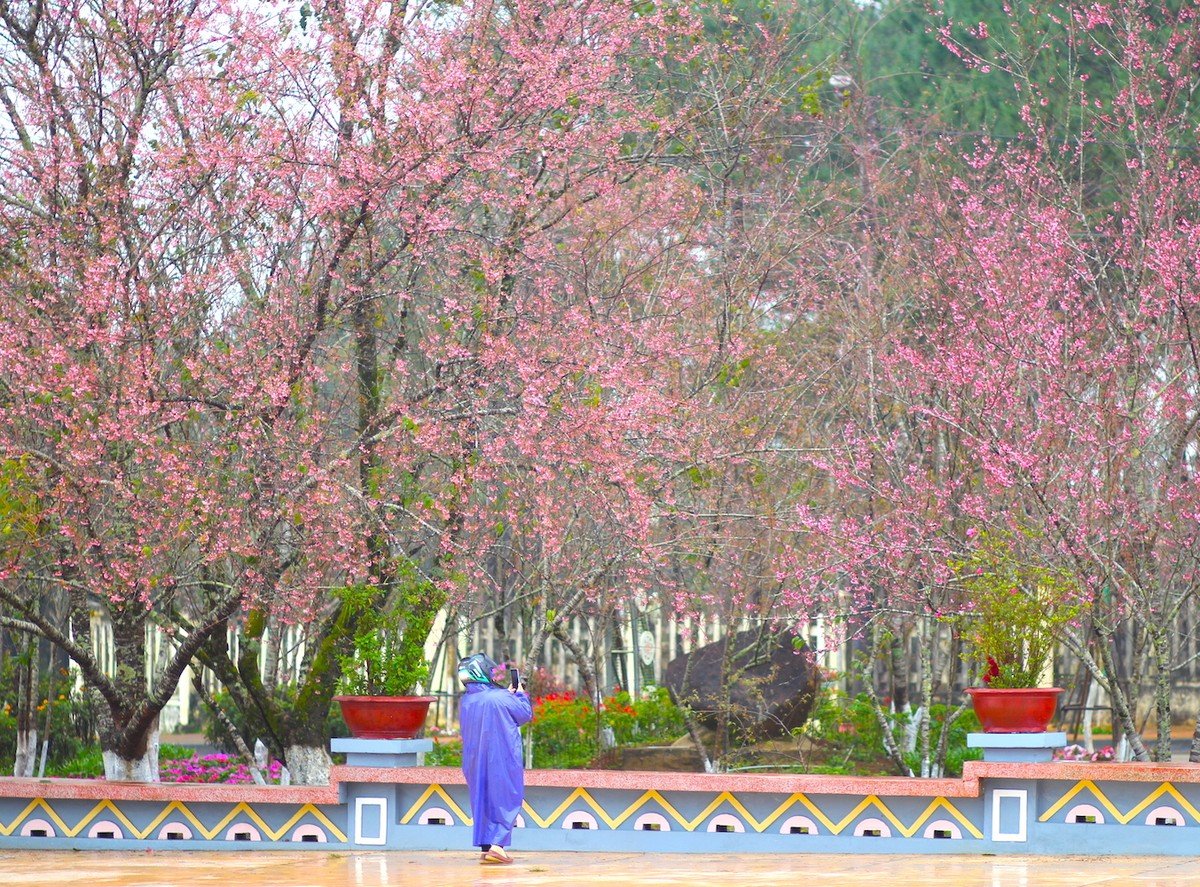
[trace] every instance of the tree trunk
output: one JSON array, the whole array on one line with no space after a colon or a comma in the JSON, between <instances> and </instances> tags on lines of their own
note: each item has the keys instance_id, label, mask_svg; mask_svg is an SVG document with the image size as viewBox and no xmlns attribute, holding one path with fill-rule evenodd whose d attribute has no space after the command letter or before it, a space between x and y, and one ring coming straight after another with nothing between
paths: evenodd
<instances>
[{"instance_id":1,"label":"tree trunk","mask_svg":"<svg viewBox=\"0 0 1200 887\"><path fill-rule=\"evenodd\" d=\"M920 661L921 673L921 707L919 711L918 736L921 761L921 778L937 777L941 775L941 762L934 763L931 759L931 734L934 652L933 648L937 638L936 629L930 626L930 620L926 620L926 631L923 632Z\"/></svg>"},{"instance_id":2,"label":"tree trunk","mask_svg":"<svg viewBox=\"0 0 1200 887\"><path fill-rule=\"evenodd\" d=\"M1099 683L1094 679L1089 679L1084 701L1084 709L1081 720L1084 748L1089 754L1095 751L1093 733L1093 727L1095 716L1095 709L1099 700Z\"/></svg>"},{"instance_id":3,"label":"tree trunk","mask_svg":"<svg viewBox=\"0 0 1200 887\"><path fill-rule=\"evenodd\" d=\"M285 716L279 711L279 703L265 682L260 667L263 634L267 631L268 617L263 610L253 609L245 616L236 665L236 679L241 689L235 693L231 687L231 694L243 707L243 719L252 737L264 739L275 754L283 755L287 739L284 726ZM225 675L218 671L218 676L230 686Z\"/></svg>"},{"instance_id":4,"label":"tree trunk","mask_svg":"<svg viewBox=\"0 0 1200 887\"><path fill-rule=\"evenodd\" d=\"M1150 633L1150 639L1155 665L1154 699L1157 733L1153 760L1160 762L1169 762L1172 756L1171 741L1171 704L1170 669L1169 660L1171 639L1166 631L1157 630Z\"/></svg>"},{"instance_id":5,"label":"tree trunk","mask_svg":"<svg viewBox=\"0 0 1200 887\"><path fill-rule=\"evenodd\" d=\"M948 753L949 738L952 726L971 706L969 699L960 704L952 711L948 711L942 722L935 759L936 763L934 778L938 778L945 774L945 764Z\"/></svg>"},{"instance_id":6,"label":"tree trunk","mask_svg":"<svg viewBox=\"0 0 1200 887\"><path fill-rule=\"evenodd\" d=\"M948 706L941 725L934 761L935 772L939 777L944 774L948 751L949 739L952 726L972 705L968 697L951 712ZM951 626L948 656L946 660L947 674L947 685L950 690L950 699L963 698L962 687L963 683L960 679L962 661L961 656L961 640L957 631Z\"/></svg>"},{"instance_id":7,"label":"tree trunk","mask_svg":"<svg viewBox=\"0 0 1200 887\"><path fill-rule=\"evenodd\" d=\"M37 734L36 722L38 699L37 639L28 633L22 636L22 649L16 669L17 683L17 700L16 718L17 722L16 747L13 775L19 777L33 777L37 754Z\"/></svg>"},{"instance_id":8,"label":"tree trunk","mask_svg":"<svg viewBox=\"0 0 1200 887\"><path fill-rule=\"evenodd\" d=\"M713 773L716 769L712 756L705 743L696 718L691 710L690 699L675 700L680 708L683 715L686 728L693 742L705 773ZM685 663L684 673L680 683L680 687L690 687L690 676L695 657L689 655Z\"/></svg>"},{"instance_id":9,"label":"tree trunk","mask_svg":"<svg viewBox=\"0 0 1200 887\"><path fill-rule=\"evenodd\" d=\"M1141 739L1127 695L1118 674L1113 655L1111 634L1096 627L1094 636L1096 640L1095 648L1099 655L1099 662L1091 653L1092 646L1088 639L1091 635L1090 628L1081 635L1066 631L1060 638L1085 666L1092 678L1108 693L1113 713L1113 740L1116 747L1119 735L1123 735L1129 744L1134 760L1149 761L1150 757Z\"/></svg>"},{"instance_id":10,"label":"tree trunk","mask_svg":"<svg viewBox=\"0 0 1200 887\"><path fill-rule=\"evenodd\" d=\"M889 691L894 711L899 712L908 712L911 708L909 696L910 666L904 626L901 617L896 617L892 622L888 647L887 668L889 683Z\"/></svg>"},{"instance_id":11,"label":"tree trunk","mask_svg":"<svg viewBox=\"0 0 1200 887\"><path fill-rule=\"evenodd\" d=\"M587 698L595 703L599 700L599 687L595 670L589 656L561 625L556 625L554 631L555 638L565 647L577 664Z\"/></svg>"},{"instance_id":12,"label":"tree trunk","mask_svg":"<svg viewBox=\"0 0 1200 887\"><path fill-rule=\"evenodd\" d=\"M873 686L869 685L867 690L876 719L881 729L884 750L901 775L911 778L915 775L904 759L903 752L897 744L893 732L893 725L888 717L888 713L883 708Z\"/></svg>"},{"instance_id":13,"label":"tree trunk","mask_svg":"<svg viewBox=\"0 0 1200 887\"><path fill-rule=\"evenodd\" d=\"M112 680L115 697L99 708L99 735L106 780L158 782L159 717L156 710L152 715L148 712L146 665L146 629L143 617L123 612L112 612L115 675Z\"/></svg>"},{"instance_id":14,"label":"tree trunk","mask_svg":"<svg viewBox=\"0 0 1200 887\"><path fill-rule=\"evenodd\" d=\"M877 720L881 728L882 740L885 752L895 765L900 774L912 778L914 774L904 759L902 752L896 743L893 731L893 726L881 704L872 681L867 681L867 690L871 704ZM873 658L878 658L881 654L884 641L883 636L883 630L877 626L874 630L874 642L872 648Z\"/></svg>"},{"instance_id":15,"label":"tree trunk","mask_svg":"<svg viewBox=\"0 0 1200 887\"><path fill-rule=\"evenodd\" d=\"M1103 667L1113 708L1132 753L1133 759L1139 761L1150 761L1150 756L1143 743L1134 718L1134 714L1129 704L1129 700L1115 672L1115 666L1108 638L1101 633L1099 647ZM1114 741L1116 738L1116 727L1114 723ZM1095 666L1093 661L1089 666Z\"/></svg>"},{"instance_id":16,"label":"tree trunk","mask_svg":"<svg viewBox=\"0 0 1200 887\"><path fill-rule=\"evenodd\" d=\"M36 728L26 730L18 730L16 738L16 751L13 769L13 776L17 777L32 778L35 773L35 764L37 757L37 748L38 734Z\"/></svg>"},{"instance_id":17,"label":"tree trunk","mask_svg":"<svg viewBox=\"0 0 1200 887\"><path fill-rule=\"evenodd\" d=\"M124 781L154 783L160 782L159 765L159 718L155 716L153 723L145 738L144 753L139 756L131 755L126 749L102 748L102 755L105 779L109 781Z\"/></svg>"},{"instance_id":18,"label":"tree trunk","mask_svg":"<svg viewBox=\"0 0 1200 887\"><path fill-rule=\"evenodd\" d=\"M284 627L276 618L270 618L265 631L266 639L262 683L267 695L273 695L277 686L279 675L279 664L282 638L284 633Z\"/></svg>"},{"instance_id":19,"label":"tree trunk","mask_svg":"<svg viewBox=\"0 0 1200 887\"><path fill-rule=\"evenodd\" d=\"M1198 719L1194 728L1192 740L1189 751L1189 763L1200 763L1200 719Z\"/></svg>"},{"instance_id":20,"label":"tree trunk","mask_svg":"<svg viewBox=\"0 0 1200 887\"><path fill-rule=\"evenodd\" d=\"M332 763L329 752L324 745L289 745L285 750L285 756L291 783L295 785L329 785Z\"/></svg>"}]
</instances>

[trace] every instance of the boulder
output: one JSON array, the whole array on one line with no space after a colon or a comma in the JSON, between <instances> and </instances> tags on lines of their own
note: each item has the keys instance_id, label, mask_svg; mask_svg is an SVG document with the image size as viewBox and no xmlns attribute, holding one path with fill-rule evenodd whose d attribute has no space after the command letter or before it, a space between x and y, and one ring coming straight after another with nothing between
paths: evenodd
<instances>
[{"instance_id":1,"label":"boulder","mask_svg":"<svg viewBox=\"0 0 1200 887\"><path fill-rule=\"evenodd\" d=\"M673 659L665 667L664 682L676 704L686 704L705 727L716 728L723 712L728 713L729 723L745 741L756 741L785 735L805 723L814 702L819 685L819 673L810 650L795 648L792 634L743 631ZM731 646L728 687L722 687L722 665L725 659L727 644Z\"/></svg>"}]
</instances>

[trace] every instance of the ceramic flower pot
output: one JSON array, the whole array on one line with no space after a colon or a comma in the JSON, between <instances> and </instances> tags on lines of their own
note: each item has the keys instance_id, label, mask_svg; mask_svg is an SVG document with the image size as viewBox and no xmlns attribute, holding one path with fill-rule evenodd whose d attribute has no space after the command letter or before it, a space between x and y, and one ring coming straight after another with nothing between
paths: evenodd
<instances>
[{"instance_id":1,"label":"ceramic flower pot","mask_svg":"<svg viewBox=\"0 0 1200 887\"><path fill-rule=\"evenodd\" d=\"M369 739L405 739L416 738L424 725L428 710L435 697L429 696L336 696L335 700L339 703L345 721L353 737Z\"/></svg>"},{"instance_id":2,"label":"ceramic flower pot","mask_svg":"<svg viewBox=\"0 0 1200 887\"><path fill-rule=\"evenodd\" d=\"M972 698L973 706L985 733L1037 733L1046 731L1054 714L1059 694L1064 691L1060 688L1037 688L997 689L980 687L965 690Z\"/></svg>"}]
</instances>

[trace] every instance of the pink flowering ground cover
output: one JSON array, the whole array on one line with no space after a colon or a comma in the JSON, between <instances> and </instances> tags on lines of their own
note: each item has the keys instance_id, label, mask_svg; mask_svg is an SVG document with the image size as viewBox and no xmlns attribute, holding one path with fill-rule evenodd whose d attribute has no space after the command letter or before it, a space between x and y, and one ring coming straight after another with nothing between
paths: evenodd
<instances>
[{"instance_id":1,"label":"pink flowering ground cover","mask_svg":"<svg viewBox=\"0 0 1200 887\"><path fill-rule=\"evenodd\" d=\"M1056 750L1053 754L1053 760L1070 761L1097 762L1108 762L1115 760L1115 749L1111 746L1107 746L1089 753L1083 746L1076 744L1071 744L1060 750Z\"/></svg>"},{"instance_id":2,"label":"pink flowering ground cover","mask_svg":"<svg viewBox=\"0 0 1200 887\"><path fill-rule=\"evenodd\" d=\"M248 784L253 782L249 767L238 758L230 755L217 753L218 754L194 755L189 758L160 761L160 778L162 782L183 783L203 783ZM277 761L271 761L264 775L268 782L278 782L283 763Z\"/></svg>"}]
</instances>

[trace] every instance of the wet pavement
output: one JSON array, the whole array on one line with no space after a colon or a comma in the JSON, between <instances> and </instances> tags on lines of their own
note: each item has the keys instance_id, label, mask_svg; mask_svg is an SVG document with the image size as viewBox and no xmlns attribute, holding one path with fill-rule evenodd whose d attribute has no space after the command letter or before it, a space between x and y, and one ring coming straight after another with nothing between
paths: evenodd
<instances>
[{"instance_id":1,"label":"wet pavement","mask_svg":"<svg viewBox=\"0 0 1200 887\"><path fill-rule=\"evenodd\" d=\"M219 884L242 887L370 887L411 884L432 887L537 887L659 885L774 887L805 882L843 887L879 887L879 883L955 887L1083 887L1087 885L1131 885L1135 887L1200 887L1200 857L1052 857L783 855L710 855L541 852L522 855L512 867L482 867L471 853L424 852L348 853L233 852L219 853L11 851L0 853L0 877L5 885L59 885L167 887Z\"/></svg>"}]
</instances>

